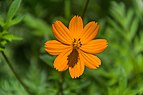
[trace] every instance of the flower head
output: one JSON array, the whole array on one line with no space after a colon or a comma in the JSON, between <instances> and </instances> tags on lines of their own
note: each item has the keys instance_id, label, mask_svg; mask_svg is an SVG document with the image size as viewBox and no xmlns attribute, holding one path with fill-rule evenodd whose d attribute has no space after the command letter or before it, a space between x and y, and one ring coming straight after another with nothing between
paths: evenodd
<instances>
[{"instance_id":1,"label":"flower head","mask_svg":"<svg viewBox=\"0 0 143 95\"><path fill-rule=\"evenodd\" d=\"M93 39L97 34L99 29L99 25L93 21L88 23L84 28L83 26L83 22L80 16L74 16L71 20L69 24L69 29L60 21L57 20L53 25L52 23L52 30L57 40L51 40L46 42L45 45L45 49L49 54L54 55L58 55L54 62L54 68L55 68L59 71L64 71L68 69L69 69L69 72L72 78L76 78L82 75L84 71L85 66L91 69L95 69L101 65L101 61L98 57L93 54L95 54L99 53L105 50L107 46L107 41L104 39L99 39L93 40Z\"/></svg>"}]
</instances>

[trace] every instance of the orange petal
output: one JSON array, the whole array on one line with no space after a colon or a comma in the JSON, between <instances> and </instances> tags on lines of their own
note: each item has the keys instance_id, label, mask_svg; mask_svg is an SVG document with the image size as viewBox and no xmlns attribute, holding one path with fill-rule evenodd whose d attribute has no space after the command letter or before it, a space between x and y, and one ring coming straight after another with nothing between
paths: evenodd
<instances>
[{"instance_id":1,"label":"orange petal","mask_svg":"<svg viewBox=\"0 0 143 95\"><path fill-rule=\"evenodd\" d=\"M83 29L83 22L81 17L79 16L74 16L71 20L69 24L69 28L70 32L72 32L74 38L80 37L79 36L81 33Z\"/></svg>"},{"instance_id":2,"label":"orange petal","mask_svg":"<svg viewBox=\"0 0 143 95\"><path fill-rule=\"evenodd\" d=\"M99 29L99 25L97 23L93 22L89 22L84 28L81 35L80 36L82 44L84 44L93 39L97 34Z\"/></svg>"},{"instance_id":3,"label":"orange petal","mask_svg":"<svg viewBox=\"0 0 143 95\"><path fill-rule=\"evenodd\" d=\"M59 71L63 71L67 69L69 66L66 64L68 63L67 56L71 53L72 49L73 48L68 48L70 49L67 49L63 52L58 55L54 62L54 68L55 68Z\"/></svg>"},{"instance_id":4,"label":"orange petal","mask_svg":"<svg viewBox=\"0 0 143 95\"><path fill-rule=\"evenodd\" d=\"M65 44L71 44L73 40L72 38L72 34L66 26L60 21L56 21L53 25L52 23L52 30L54 34L58 40Z\"/></svg>"},{"instance_id":5,"label":"orange petal","mask_svg":"<svg viewBox=\"0 0 143 95\"><path fill-rule=\"evenodd\" d=\"M45 44L45 49L49 54L53 55L57 55L64 51L66 50L64 49L70 48L70 46L62 44L61 42L54 40L50 40L52 41L47 41Z\"/></svg>"},{"instance_id":6,"label":"orange petal","mask_svg":"<svg viewBox=\"0 0 143 95\"><path fill-rule=\"evenodd\" d=\"M84 65L83 60L79 60L77 64L72 68L73 67L69 67L70 76L73 78L77 78L83 74L84 70Z\"/></svg>"},{"instance_id":7,"label":"orange petal","mask_svg":"<svg viewBox=\"0 0 143 95\"><path fill-rule=\"evenodd\" d=\"M85 52L95 54L99 53L105 50L108 45L107 44L107 40L103 39L98 39L96 40L92 40L90 41L86 44L81 46L80 49L84 51Z\"/></svg>"},{"instance_id":8,"label":"orange petal","mask_svg":"<svg viewBox=\"0 0 143 95\"><path fill-rule=\"evenodd\" d=\"M79 54L81 61L82 59L85 65L86 66L91 69L95 69L100 66L98 65L101 65L101 61L97 56L83 52L84 51L79 50Z\"/></svg>"}]
</instances>

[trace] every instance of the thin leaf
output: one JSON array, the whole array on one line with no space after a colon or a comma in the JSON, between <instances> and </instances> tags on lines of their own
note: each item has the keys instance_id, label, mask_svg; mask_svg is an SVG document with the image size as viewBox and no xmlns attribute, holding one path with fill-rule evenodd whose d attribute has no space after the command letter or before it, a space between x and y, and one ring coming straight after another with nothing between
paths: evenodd
<instances>
[{"instance_id":1,"label":"thin leaf","mask_svg":"<svg viewBox=\"0 0 143 95\"><path fill-rule=\"evenodd\" d=\"M120 74L118 75L123 76L119 78L119 84L118 95L126 95L125 92L126 94L127 88L127 82L126 71L125 73L124 68L120 67Z\"/></svg>"},{"instance_id":2,"label":"thin leaf","mask_svg":"<svg viewBox=\"0 0 143 95\"><path fill-rule=\"evenodd\" d=\"M22 38L14 35L12 34L6 34L8 35L4 35L2 38L8 41L18 40L22 40Z\"/></svg>"},{"instance_id":3,"label":"thin leaf","mask_svg":"<svg viewBox=\"0 0 143 95\"><path fill-rule=\"evenodd\" d=\"M115 29L117 33L118 32L122 37L126 38L126 35L125 37L124 33L121 28L113 19L109 18L108 19L108 20L110 24L114 29L114 31Z\"/></svg>"},{"instance_id":4,"label":"thin leaf","mask_svg":"<svg viewBox=\"0 0 143 95\"><path fill-rule=\"evenodd\" d=\"M126 30L130 28L130 24L131 24L133 18L134 12L132 9L129 9L127 13L127 14L124 27L125 27Z\"/></svg>"},{"instance_id":5,"label":"thin leaf","mask_svg":"<svg viewBox=\"0 0 143 95\"><path fill-rule=\"evenodd\" d=\"M21 0L14 0L11 5L8 11L7 17L7 21L8 23L11 19L12 21L12 19L15 15L20 6Z\"/></svg>"},{"instance_id":6,"label":"thin leaf","mask_svg":"<svg viewBox=\"0 0 143 95\"><path fill-rule=\"evenodd\" d=\"M24 16L17 16L16 18L11 21L10 21L8 25L9 25L9 27L13 25L17 24L23 20Z\"/></svg>"},{"instance_id":7,"label":"thin leaf","mask_svg":"<svg viewBox=\"0 0 143 95\"><path fill-rule=\"evenodd\" d=\"M116 20L117 20L118 23L123 27L125 23L125 5L123 3L117 4L114 2L112 4L113 8L112 6L110 11L112 15L112 17Z\"/></svg>"},{"instance_id":8,"label":"thin leaf","mask_svg":"<svg viewBox=\"0 0 143 95\"><path fill-rule=\"evenodd\" d=\"M130 42L132 40L136 33L138 28L139 23L139 19L138 18L134 18L136 19L133 19L131 26L129 36L130 34L129 38L130 36Z\"/></svg>"}]
</instances>

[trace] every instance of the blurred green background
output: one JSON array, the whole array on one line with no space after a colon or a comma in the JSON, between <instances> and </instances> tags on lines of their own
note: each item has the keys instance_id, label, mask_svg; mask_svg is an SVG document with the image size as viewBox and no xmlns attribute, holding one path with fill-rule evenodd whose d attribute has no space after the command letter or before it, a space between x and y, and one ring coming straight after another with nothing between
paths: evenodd
<instances>
[{"instance_id":1,"label":"blurred green background","mask_svg":"<svg viewBox=\"0 0 143 95\"><path fill-rule=\"evenodd\" d=\"M6 56L14 68L17 74L27 87L26 89L22 86L13 73L9 67L2 53L0 53L0 95L143 95L143 0L22 0L20 5L17 4L18 7L14 9L15 4L11 7L13 0L0 0L0 51L5 53ZM67 27L70 20L74 15L82 16L84 21L84 25L93 20L98 22L100 26L100 31L96 38L103 38L107 39L108 43L108 48L102 53L96 55L102 60L102 64L97 70L91 70L86 68L84 74L80 78L76 79L71 79L68 71L62 73L53 68L53 63L55 56L48 55L44 50L44 44L47 40L56 39L52 33L51 28L51 24L57 20L61 20ZM14 0L18 2L20 0Z\"/></svg>"}]
</instances>

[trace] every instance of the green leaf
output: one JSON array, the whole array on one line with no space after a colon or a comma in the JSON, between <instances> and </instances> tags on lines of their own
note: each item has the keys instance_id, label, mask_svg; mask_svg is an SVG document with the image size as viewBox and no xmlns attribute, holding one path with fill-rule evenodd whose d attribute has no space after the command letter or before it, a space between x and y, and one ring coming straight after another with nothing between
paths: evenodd
<instances>
[{"instance_id":1,"label":"green leaf","mask_svg":"<svg viewBox=\"0 0 143 95\"><path fill-rule=\"evenodd\" d=\"M24 16L17 16L17 17L10 21L8 24L9 27L13 25L17 24L23 20Z\"/></svg>"},{"instance_id":2,"label":"green leaf","mask_svg":"<svg viewBox=\"0 0 143 95\"><path fill-rule=\"evenodd\" d=\"M116 89L109 87L106 89L108 90L108 94L106 95L116 95L117 91Z\"/></svg>"},{"instance_id":3,"label":"green leaf","mask_svg":"<svg viewBox=\"0 0 143 95\"><path fill-rule=\"evenodd\" d=\"M119 84L118 95L127 95L125 94L127 90L127 80L126 73L124 69L124 67L123 69L121 65L120 69L119 73L120 72L119 76L123 76L119 78Z\"/></svg>"},{"instance_id":4,"label":"green leaf","mask_svg":"<svg viewBox=\"0 0 143 95\"><path fill-rule=\"evenodd\" d=\"M2 38L8 41L18 40L22 40L22 38L14 35L12 34L6 34L8 35L4 35Z\"/></svg>"},{"instance_id":5,"label":"green leaf","mask_svg":"<svg viewBox=\"0 0 143 95\"><path fill-rule=\"evenodd\" d=\"M40 56L41 61L42 60L51 67L53 68L53 63L52 63L54 59L54 57L47 54Z\"/></svg>"},{"instance_id":6,"label":"green leaf","mask_svg":"<svg viewBox=\"0 0 143 95\"><path fill-rule=\"evenodd\" d=\"M7 44L7 41L5 40L1 41L0 42L0 46L3 46Z\"/></svg>"},{"instance_id":7,"label":"green leaf","mask_svg":"<svg viewBox=\"0 0 143 95\"><path fill-rule=\"evenodd\" d=\"M113 2L112 5L111 10L110 10L113 18L120 24L118 25L121 25L123 27L125 23L125 17L124 19L125 15L125 5L122 3L116 4L118 3Z\"/></svg>"},{"instance_id":8,"label":"green leaf","mask_svg":"<svg viewBox=\"0 0 143 95\"><path fill-rule=\"evenodd\" d=\"M141 0L134 0L132 1L133 3L135 12L140 19L141 20L142 20L143 12L142 8L143 10L143 1Z\"/></svg>"},{"instance_id":9,"label":"green leaf","mask_svg":"<svg viewBox=\"0 0 143 95\"><path fill-rule=\"evenodd\" d=\"M136 33L138 28L139 23L139 19L138 18L134 18L132 21L132 22L129 35L131 36L129 36L130 38L130 42L132 40Z\"/></svg>"},{"instance_id":10,"label":"green leaf","mask_svg":"<svg viewBox=\"0 0 143 95\"><path fill-rule=\"evenodd\" d=\"M38 18L36 18L29 14L26 14L24 18L24 22L25 22L27 26L35 30L36 30L37 33L33 32L35 34L33 35L40 36L48 36L48 37L53 35L51 30L51 26L49 24L45 23L46 22Z\"/></svg>"},{"instance_id":11,"label":"green leaf","mask_svg":"<svg viewBox=\"0 0 143 95\"><path fill-rule=\"evenodd\" d=\"M8 79L10 80L2 80L0 83L0 95L28 95L28 94L18 81L13 79Z\"/></svg>"},{"instance_id":12,"label":"green leaf","mask_svg":"<svg viewBox=\"0 0 143 95\"><path fill-rule=\"evenodd\" d=\"M3 51L5 47L5 46L7 43L7 41L5 40L0 40L0 51Z\"/></svg>"},{"instance_id":13,"label":"green leaf","mask_svg":"<svg viewBox=\"0 0 143 95\"><path fill-rule=\"evenodd\" d=\"M126 38L126 35L125 37L124 33L121 28L113 19L109 18L108 17L108 21L110 24L114 29L114 31L115 29L117 33L118 32L122 37Z\"/></svg>"},{"instance_id":14,"label":"green leaf","mask_svg":"<svg viewBox=\"0 0 143 95\"><path fill-rule=\"evenodd\" d=\"M4 49L4 48L0 47L0 52L5 50Z\"/></svg>"},{"instance_id":15,"label":"green leaf","mask_svg":"<svg viewBox=\"0 0 143 95\"><path fill-rule=\"evenodd\" d=\"M1 15L0 16L0 26L4 27L2 26L4 26L4 21Z\"/></svg>"},{"instance_id":16,"label":"green leaf","mask_svg":"<svg viewBox=\"0 0 143 95\"><path fill-rule=\"evenodd\" d=\"M21 0L14 0L10 6L9 10L8 11L7 17L7 21L8 23L11 19L12 21L12 19L15 15L20 6Z\"/></svg>"},{"instance_id":17,"label":"green leaf","mask_svg":"<svg viewBox=\"0 0 143 95\"><path fill-rule=\"evenodd\" d=\"M128 30L130 28L130 24L131 24L133 18L134 12L132 9L129 9L127 13L127 14L124 27L126 27L124 28Z\"/></svg>"}]
</instances>

